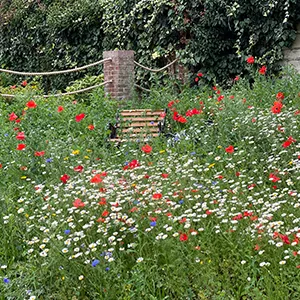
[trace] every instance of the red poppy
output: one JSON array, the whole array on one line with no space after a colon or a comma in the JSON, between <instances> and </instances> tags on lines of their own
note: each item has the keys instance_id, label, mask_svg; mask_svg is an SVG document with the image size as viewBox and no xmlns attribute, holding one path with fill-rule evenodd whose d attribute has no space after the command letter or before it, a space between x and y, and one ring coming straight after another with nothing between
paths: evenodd
<instances>
[{"instance_id":1,"label":"red poppy","mask_svg":"<svg viewBox=\"0 0 300 300\"><path fill-rule=\"evenodd\" d=\"M25 144L18 144L17 148L15 149L22 151L20 150L24 150L26 147L26 145Z\"/></svg>"},{"instance_id":2,"label":"red poppy","mask_svg":"<svg viewBox=\"0 0 300 300\"><path fill-rule=\"evenodd\" d=\"M203 77L203 72L202 74L201 72L196 75L199 77Z\"/></svg>"},{"instance_id":3,"label":"red poppy","mask_svg":"<svg viewBox=\"0 0 300 300\"><path fill-rule=\"evenodd\" d=\"M131 160L133 161L129 162L129 164L123 167L123 170L126 170L130 168L131 169L133 169L140 166L139 162L136 160Z\"/></svg>"},{"instance_id":4,"label":"red poppy","mask_svg":"<svg viewBox=\"0 0 300 300\"><path fill-rule=\"evenodd\" d=\"M180 224L184 224L187 220L187 218L183 217L185 218L183 218L180 220L179 221Z\"/></svg>"},{"instance_id":5,"label":"red poppy","mask_svg":"<svg viewBox=\"0 0 300 300\"><path fill-rule=\"evenodd\" d=\"M3 166L0 162L0 170Z\"/></svg>"},{"instance_id":6,"label":"red poppy","mask_svg":"<svg viewBox=\"0 0 300 300\"><path fill-rule=\"evenodd\" d=\"M83 203L82 200L78 198L79 199L77 199L73 202L73 206L77 208L84 207L85 205L84 201Z\"/></svg>"},{"instance_id":7,"label":"red poppy","mask_svg":"<svg viewBox=\"0 0 300 300\"><path fill-rule=\"evenodd\" d=\"M21 84L21 86L26 87L28 83L27 82L25 79Z\"/></svg>"},{"instance_id":8,"label":"red poppy","mask_svg":"<svg viewBox=\"0 0 300 300\"><path fill-rule=\"evenodd\" d=\"M173 114L173 120L177 121L180 115L179 115L177 111L174 111Z\"/></svg>"},{"instance_id":9,"label":"red poppy","mask_svg":"<svg viewBox=\"0 0 300 300\"><path fill-rule=\"evenodd\" d=\"M160 193L156 193L152 195L152 198L156 200L158 200L162 198L162 194Z\"/></svg>"},{"instance_id":10,"label":"red poppy","mask_svg":"<svg viewBox=\"0 0 300 300\"><path fill-rule=\"evenodd\" d=\"M87 128L90 130L94 130L95 129L94 125L90 124L90 126L89 124Z\"/></svg>"},{"instance_id":11,"label":"red poppy","mask_svg":"<svg viewBox=\"0 0 300 300\"><path fill-rule=\"evenodd\" d=\"M9 116L9 121L14 121L14 120L18 119L18 117L13 111Z\"/></svg>"},{"instance_id":12,"label":"red poppy","mask_svg":"<svg viewBox=\"0 0 300 300\"><path fill-rule=\"evenodd\" d=\"M58 106L57 112L59 113L63 111L64 109L64 107L62 106Z\"/></svg>"},{"instance_id":13,"label":"red poppy","mask_svg":"<svg viewBox=\"0 0 300 300\"><path fill-rule=\"evenodd\" d=\"M276 96L276 99L280 101L284 100L285 97L283 93L282 92L278 92Z\"/></svg>"},{"instance_id":14,"label":"red poppy","mask_svg":"<svg viewBox=\"0 0 300 300\"><path fill-rule=\"evenodd\" d=\"M45 152L46 151L36 151L34 155L38 157L40 157L44 156Z\"/></svg>"},{"instance_id":15,"label":"red poppy","mask_svg":"<svg viewBox=\"0 0 300 300\"><path fill-rule=\"evenodd\" d=\"M191 116L199 114L203 111L199 110L195 109L197 108L193 108L192 110L189 110L186 112L186 116Z\"/></svg>"},{"instance_id":16,"label":"red poppy","mask_svg":"<svg viewBox=\"0 0 300 300\"><path fill-rule=\"evenodd\" d=\"M17 140L24 140L25 139L25 135L24 132L18 132L17 136L16 137Z\"/></svg>"},{"instance_id":17,"label":"red poppy","mask_svg":"<svg viewBox=\"0 0 300 300\"><path fill-rule=\"evenodd\" d=\"M233 153L234 151L234 147L231 145L226 148L225 149L226 152L229 153Z\"/></svg>"},{"instance_id":18,"label":"red poppy","mask_svg":"<svg viewBox=\"0 0 300 300\"><path fill-rule=\"evenodd\" d=\"M185 117L181 116L176 120L180 123L187 123L187 119Z\"/></svg>"},{"instance_id":19,"label":"red poppy","mask_svg":"<svg viewBox=\"0 0 300 300\"><path fill-rule=\"evenodd\" d=\"M26 106L29 108L36 108L37 106L37 105L34 100L31 100L27 102Z\"/></svg>"},{"instance_id":20,"label":"red poppy","mask_svg":"<svg viewBox=\"0 0 300 300\"><path fill-rule=\"evenodd\" d=\"M218 103L219 102L223 100L225 96L224 95L220 95L217 99Z\"/></svg>"},{"instance_id":21,"label":"red poppy","mask_svg":"<svg viewBox=\"0 0 300 300\"><path fill-rule=\"evenodd\" d=\"M109 215L109 211L105 210L104 212L103 210L102 217L107 217Z\"/></svg>"},{"instance_id":22,"label":"red poppy","mask_svg":"<svg viewBox=\"0 0 300 300\"><path fill-rule=\"evenodd\" d=\"M104 180L101 178L101 174L97 174L89 181L92 183L97 183L95 184L100 183Z\"/></svg>"},{"instance_id":23,"label":"red poppy","mask_svg":"<svg viewBox=\"0 0 300 300\"><path fill-rule=\"evenodd\" d=\"M67 182L70 178L71 177L66 174L65 174L61 176L60 179L65 185Z\"/></svg>"},{"instance_id":24,"label":"red poppy","mask_svg":"<svg viewBox=\"0 0 300 300\"><path fill-rule=\"evenodd\" d=\"M281 102L277 101L276 100L273 104L272 109L271 107L271 111L275 114L276 114L280 113L283 106L283 104Z\"/></svg>"},{"instance_id":25,"label":"red poppy","mask_svg":"<svg viewBox=\"0 0 300 300\"><path fill-rule=\"evenodd\" d=\"M195 82L198 82L199 80L199 78L197 76L195 79Z\"/></svg>"},{"instance_id":26,"label":"red poppy","mask_svg":"<svg viewBox=\"0 0 300 300\"><path fill-rule=\"evenodd\" d=\"M248 64L254 64L255 60L253 56L249 56L251 57L248 57L246 61L247 61Z\"/></svg>"},{"instance_id":27,"label":"red poppy","mask_svg":"<svg viewBox=\"0 0 300 300\"><path fill-rule=\"evenodd\" d=\"M265 75L267 70L267 67L266 66L262 66L259 70L259 72L261 75Z\"/></svg>"},{"instance_id":28,"label":"red poppy","mask_svg":"<svg viewBox=\"0 0 300 300\"><path fill-rule=\"evenodd\" d=\"M241 78L238 76L237 76L232 80L237 81Z\"/></svg>"},{"instance_id":29,"label":"red poppy","mask_svg":"<svg viewBox=\"0 0 300 300\"><path fill-rule=\"evenodd\" d=\"M285 141L282 145L282 147L286 148L290 146L290 145L295 142L297 141L290 136L287 140L288 141Z\"/></svg>"},{"instance_id":30,"label":"red poppy","mask_svg":"<svg viewBox=\"0 0 300 300\"><path fill-rule=\"evenodd\" d=\"M167 104L168 107L171 108L175 103L175 101L173 100L171 101Z\"/></svg>"},{"instance_id":31,"label":"red poppy","mask_svg":"<svg viewBox=\"0 0 300 300\"><path fill-rule=\"evenodd\" d=\"M188 240L188 235L184 233L182 235L181 233L179 237L180 241L183 241L181 242L186 241Z\"/></svg>"},{"instance_id":32,"label":"red poppy","mask_svg":"<svg viewBox=\"0 0 300 300\"><path fill-rule=\"evenodd\" d=\"M148 153L147 154L152 152L152 147L149 145L148 144L144 145L141 149L144 153Z\"/></svg>"},{"instance_id":33,"label":"red poppy","mask_svg":"<svg viewBox=\"0 0 300 300\"><path fill-rule=\"evenodd\" d=\"M165 173L164 173L160 175L164 178L168 178L169 175Z\"/></svg>"},{"instance_id":34,"label":"red poppy","mask_svg":"<svg viewBox=\"0 0 300 300\"><path fill-rule=\"evenodd\" d=\"M86 114L82 113L80 114L75 117L75 121L78 122L79 122L85 118L85 115Z\"/></svg>"},{"instance_id":35,"label":"red poppy","mask_svg":"<svg viewBox=\"0 0 300 300\"><path fill-rule=\"evenodd\" d=\"M106 199L105 197L102 197L100 201L97 203L100 205L106 205L107 204Z\"/></svg>"},{"instance_id":36,"label":"red poppy","mask_svg":"<svg viewBox=\"0 0 300 300\"><path fill-rule=\"evenodd\" d=\"M274 173L272 173L269 175L269 179L273 182L275 183L276 182L280 180L279 176L278 178Z\"/></svg>"},{"instance_id":37,"label":"red poppy","mask_svg":"<svg viewBox=\"0 0 300 300\"><path fill-rule=\"evenodd\" d=\"M284 244L290 244L290 243L289 239L287 235L282 235L281 233L279 236Z\"/></svg>"},{"instance_id":38,"label":"red poppy","mask_svg":"<svg viewBox=\"0 0 300 300\"><path fill-rule=\"evenodd\" d=\"M84 168L82 167L84 166L79 165L73 168L75 169L72 169L76 172L82 172Z\"/></svg>"}]
</instances>

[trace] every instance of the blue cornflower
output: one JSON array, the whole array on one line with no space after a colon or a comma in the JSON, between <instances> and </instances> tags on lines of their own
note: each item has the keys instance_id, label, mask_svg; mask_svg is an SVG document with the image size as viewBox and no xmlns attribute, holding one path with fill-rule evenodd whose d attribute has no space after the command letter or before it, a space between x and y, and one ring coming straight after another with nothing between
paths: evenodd
<instances>
[{"instance_id":1,"label":"blue cornflower","mask_svg":"<svg viewBox=\"0 0 300 300\"><path fill-rule=\"evenodd\" d=\"M5 133L4 136L7 137L8 135L8 133Z\"/></svg>"},{"instance_id":2,"label":"blue cornflower","mask_svg":"<svg viewBox=\"0 0 300 300\"><path fill-rule=\"evenodd\" d=\"M69 229L68 229L63 232L66 234L70 234L71 230Z\"/></svg>"},{"instance_id":3,"label":"blue cornflower","mask_svg":"<svg viewBox=\"0 0 300 300\"><path fill-rule=\"evenodd\" d=\"M6 278L4 278L3 281L5 284L9 284L10 283L10 279Z\"/></svg>"},{"instance_id":4,"label":"blue cornflower","mask_svg":"<svg viewBox=\"0 0 300 300\"><path fill-rule=\"evenodd\" d=\"M213 181L212 180L212 184L215 185L219 182Z\"/></svg>"},{"instance_id":5,"label":"blue cornflower","mask_svg":"<svg viewBox=\"0 0 300 300\"><path fill-rule=\"evenodd\" d=\"M196 154L196 152L192 152L189 154L194 155Z\"/></svg>"},{"instance_id":6,"label":"blue cornflower","mask_svg":"<svg viewBox=\"0 0 300 300\"><path fill-rule=\"evenodd\" d=\"M156 227L157 222L156 221L152 221L150 224L150 226L154 227L155 225Z\"/></svg>"},{"instance_id":7,"label":"blue cornflower","mask_svg":"<svg viewBox=\"0 0 300 300\"><path fill-rule=\"evenodd\" d=\"M111 268L107 267L106 266L105 271L109 271L110 269Z\"/></svg>"},{"instance_id":8,"label":"blue cornflower","mask_svg":"<svg viewBox=\"0 0 300 300\"><path fill-rule=\"evenodd\" d=\"M46 159L47 164L48 163L50 163L54 160L51 158L50 158Z\"/></svg>"},{"instance_id":9,"label":"blue cornflower","mask_svg":"<svg viewBox=\"0 0 300 300\"><path fill-rule=\"evenodd\" d=\"M92 267L95 267L101 262L97 259L96 259L92 261Z\"/></svg>"},{"instance_id":10,"label":"blue cornflower","mask_svg":"<svg viewBox=\"0 0 300 300\"><path fill-rule=\"evenodd\" d=\"M179 203L179 204L183 204L184 202L184 200L180 200Z\"/></svg>"}]
</instances>

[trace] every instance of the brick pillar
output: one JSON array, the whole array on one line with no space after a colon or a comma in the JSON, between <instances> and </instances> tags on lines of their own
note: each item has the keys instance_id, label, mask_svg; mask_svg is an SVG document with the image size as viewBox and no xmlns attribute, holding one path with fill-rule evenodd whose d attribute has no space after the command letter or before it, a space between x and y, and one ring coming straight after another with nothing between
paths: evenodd
<instances>
[{"instance_id":1,"label":"brick pillar","mask_svg":"<svg viewBox=\"0 0 300 300\"><path fill-rule=\"evenodd\" d=\"M105 85L105 91L111 95L111 97L121 100L124 99L129 99L132 97L134 88L134 51L103 51L103 58L112 58L112 60L104 63L104 81L111 81L113 82Z\"/></svg>"}]
</instances>

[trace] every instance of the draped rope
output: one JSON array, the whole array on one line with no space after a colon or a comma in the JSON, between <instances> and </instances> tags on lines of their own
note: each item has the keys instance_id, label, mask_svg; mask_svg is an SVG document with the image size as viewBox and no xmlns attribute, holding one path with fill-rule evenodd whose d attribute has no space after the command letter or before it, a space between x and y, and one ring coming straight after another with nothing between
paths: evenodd
<instances>
[{"instance_id":1,"label":"draped rope","mask_svg":"<svg viewBox=\"0 0 300 300\"><path fill-rule=\"evenodd\" d=\"M151 90L149 89L147 89L143 87L136 84L135 83L135 87L136 87L142 90L147 92L151 92Z\"/></svg>"},{"instance_id":2,"label":"draped rope","mask_svg":"<svg viewBox=\"0 0 300 300\"><path fill-rule=\"evenodd\" d=\"M160 72L166 69L175 63L180 59L178 58L176 59L172 62L166 65L166 66L159 69L152 69L142 65L139 63L135 61L134 60L135 65L136 65L146 70L157 73L158 72Z\"/></svg>"},{"instance_id":3,"label":"draped rope","mask_svg":"<svg viewBox=\"0 0 300 300\"><path fill-rule=\"evenodd\" d=\"M100 84L89 87L82 89L74 91L63 93L56 94L44 95L38 96L40 95L34 95L33 98L44 97L42 98L57 97L71 95L85 92L104 85L113 82L111 81L107 81ZM19 95L7 94L0 94L0 96L7 98L13 98L15 97Z\"/></svg>"},{"instance_id":4,"label":"draped rope","mask_svg":"<svg viewBox=\"0 0 300 300\"><path fill-rule=\"evenodd\" d=\"M54 75L63 74L80 71L88 68L91 67L98 65L107 61L111 61L113 59L111 58L107 58L96 62L80 67L72 69L63 70L59 71L45 72L25 72L17 71L2 69L0 67L0 72L1 72L18 75L27 76L41 76Z\"/></svg>"}]
</instances>

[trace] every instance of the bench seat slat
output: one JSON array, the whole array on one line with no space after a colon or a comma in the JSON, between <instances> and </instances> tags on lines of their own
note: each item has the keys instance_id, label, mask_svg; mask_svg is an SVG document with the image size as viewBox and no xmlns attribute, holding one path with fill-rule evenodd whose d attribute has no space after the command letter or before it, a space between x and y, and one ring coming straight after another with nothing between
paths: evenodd
<instances>
[{"instance_id":1,"label":"bench seat slat","mask_svg":"<svg viewBox=\"0 0 300 300\"><path fill-rule=\"evenodd\" d=\"M122 118L122 120L125 124L126 121L143 122L149 121L147 122L156 121L161 121L165 118L159 116L151 117L143 117L139 116L135 117L133 116L129 118Z\"/></svg>"},{"instance_id":2,"label":"bench seat slat","mask_svg":"<svg viewBox=\"0 0 300 300\"><path fill-rule=\"evenodd\" d=\"M123 110L120 114L122 115L120 116L160 116L165 113L162 111L148 111L132 112L133 111L125 112Z\"/></svg>"},{"instance_id":3,"label":"bench seat slat","mask_svg":"<svg viewBox=\"0 0 300 300\"><path fill-rule=\"evenodd\" d=\"M129 128L127 129L122 129L122 133L135 132L133 133L146 132L144 133L151 132L156 132L158 131L157 128Z\"/></svg>"},{"instance_id":4,"label":"bench seat slat","mask_svg":"<svg viewBox=\"0 0 300 300\"><path fill-rule=\"evenodd\" d=\"M143 128L152 127L156 127L158 126L158 122L152 122L154 123L146 122L133 122L131 123L127 122L129 123L124 122L124 123L118 125L117 128L121 128L122 126L122 128L135 127L145 127Z\"/></svg>"}]
</instances>

